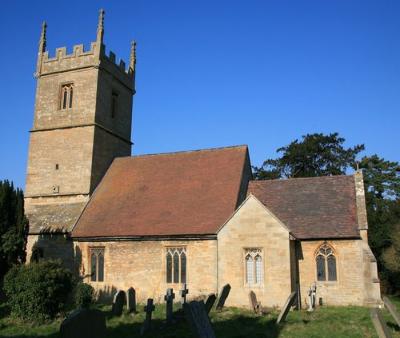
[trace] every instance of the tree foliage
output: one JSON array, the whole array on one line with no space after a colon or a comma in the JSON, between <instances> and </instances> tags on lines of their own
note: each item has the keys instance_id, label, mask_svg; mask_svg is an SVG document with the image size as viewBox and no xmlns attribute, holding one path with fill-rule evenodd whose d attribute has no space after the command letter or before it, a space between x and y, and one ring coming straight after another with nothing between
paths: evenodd
<instances>
[{"instance_id":1,"label":"tree foliage","mask_svg":"<svg viewBox=\"0 0 400 338\"><path fill-rule=\"evenodd\" d=\"M62 265L61 261L52 261L48 260L35 263L26 264L12 267L6 275L4 279L4 290L7 297L7 301L13 315L24 320L37 321L41 322L53 318L59 313L65 309L68 298L73 287L73 280L71 272Z\"/></svg>"},{"instance_id":2,"label":"tree foliage","mask_svg":"<svg viewBox=\"0 0 400 338\"><path fill-rule=\"evenodd\" d=\"M5 274L12 265L22 263L25 261L25 247L28 230L28 222L24 212L24 198L22 190L14 188L13 184L6 180L4 181L0 181L0 278L2 279Z\"/></svg>"},{"instance_id":3,"label":"tree foliage","mask_svg":"<svg viewBox=\"0 0 400 338\"><path fill-rule=\"evenodd\" d=\"M344 147L345 138L340 137L338 133L333 133L326 135L319 133L303 135L301 140L296 139L288 145L277 149L277 153L283 154L279 158L275 159L267 159L260 168L254 167L254 172L256 179L286 178L303 177L309 177L344 174L349 166L355 163L356 157L364 148L364 145L359 145L349 148Z\"/></svg>"}]
</instances>

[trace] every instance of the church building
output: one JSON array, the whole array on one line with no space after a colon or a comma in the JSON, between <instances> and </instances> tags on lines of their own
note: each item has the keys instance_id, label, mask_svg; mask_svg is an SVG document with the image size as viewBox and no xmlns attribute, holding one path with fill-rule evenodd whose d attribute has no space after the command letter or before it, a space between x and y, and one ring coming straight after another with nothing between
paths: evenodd
<instances>
[{"instance_id":1,"label":"church building","mask_svg":"<svg viewBox=\"0 0 400 338\"><path fill-rule=\"evenodd\" d=\"M70 55L65 48L58 48L51 58L46 48L46 23L41 29L36 74L37 84L33 127L31 131L25 198L25 207L30 226L27 248L28 260L57 258L95 288L100 297L111 298L117 290L135 288L138 302L150 298L161 303L167 287L178 291L186 283L190 299L218 292L228 282L232 288L226 304L231 306L249 307L249 292L254 291L262 305L282 307L291 291L297 291L303 307L307 305L307 292L314 282L317 288L317 300L328 305L362 305L375 306L381 303L380 289L376 261L366 239L368 229L362 171L356 171L353 175L257 181L253 180L248 146L244 145L182 152L131 156L132 107L135 90L136 44L132 42L129 64L121 60L117 64L115 53L106 51L103 40L104 26L104 12L100 11L96 40L87 52L82 45L75 45Z\"/></svg>"}]
</instances>

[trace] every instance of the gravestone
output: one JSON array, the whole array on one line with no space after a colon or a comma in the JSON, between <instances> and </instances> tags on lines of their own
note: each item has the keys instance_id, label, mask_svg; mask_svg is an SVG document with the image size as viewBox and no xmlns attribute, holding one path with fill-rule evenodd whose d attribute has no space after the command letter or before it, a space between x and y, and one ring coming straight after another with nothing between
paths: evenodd
<instances>
[{"instance_id":1,"label":"gravestone","mask_svg":"<svg viewBox=\"0 0 400 338\"><path fill-rule=\"evenodd\" d=\"M256 295L253 291L250 291L249 296L250 304L250 308L257 314L266 314L272 311L272 310L265 307L262 307L261 302L258 301Z\"/></svg>"},{"instance_id":2,"label":"gravestone","mask_svg":"<svg viewBox=\"0 0 400 338\"><path fill-rule=\"evenodd\" d=\"M102 311L93 309L78 309L73 312L61 323L60 330L60 338L84 338L91 337L102 338L106 338L106 322L104 313Z\"/></svg>"},{"instance_id":3,"label":"gravestone","mask_svg":"<svg viewBox=\"0 0 400 338\"><path fill-rule=\"evenodd\" d=\"M252 291L250 291L249 295L250 305L251 309L256 313L259 314L261 311L261 304L257 300L256 294Z\"/></svg>"},{"instance_id":4,"label":"gravestone","mask_svg":"<svg viewBox=\"0 0 400 338\"><path fill-rule=\"evenodd\" d=\"M205 305L205 309L207 314L209 314L216 300L216 295L214 294L210 294L207 299Z\"/></svg>"},{"instance_id":5,"label":"gravestone","mask_svg":"<svg viewBox=\"0 0 400 338\"><path fill-rule=\"evenodd\" d=\"M400 328L400 315L397 311L395 307L389 299L385 296L386 297L383 297L384 304L385 306L389 311L393 318L396 322L398 327Z\"/></svg>"},{"instance_id":6,"label":"gravestone","mask_svg":"<svg viewBox=\"0 0 400 338\"><path fill-rule=\"evenodd\" d=\"M203 301L191 301L190 303L186 303L183 305L184 309L185 316L191 327L195 337L202 338L214 338L216 337L212 327L204 305Z\"/></svg>"},{"instance_id":7,"label":"gravestone","mask_svg":"<svg viewBox=\"0 0 400 338\"><path fill-rule=\"evenodd\" d=\"M124 291L122 290L120 290L114 295L112 309L112 314L116 316L121 316L123 311L123 307L126 301L126 295Z\"/></svg>"},{"instance_id":8,"label":"gravestone","mask_svg":"<svg viewBox=\"0 0 400 338\"><path fill-rule=\"evenodd\" d=\"M146 311L146 317L144 322L142 326L140 334L143 335L150 329L151 325L152 313L155 309L155 307L153 303L153 299L149 298L147 301L147 305L144 308L145 313Z\"/></svg>"},{"instance_id":9,"label":"gravestone","mask_svg":"<svg viewBox=\"0 0 400 338\"><path fill-rule=\"evenodd\" d=\"M134 288L132 287L128 289L127 294L127 309L129 313L136 313L136 293Z\"/></svg>"},{"instance_id":10,"label":"gravestone","mask_svg":"<svg viewBox=\"0 0 400 338\"><path fill-rule=\"evenodd\" d=\"M230 292L231 288L232 287L228 284L226 284L223 288L218 300L216 308L219 311L221 311Z\"/></svg>"},{"instance_id":11,"label":"gravestone","mask_svg":"<svg viewBox=\"0 0 400 338\"><path fill-rule=\"evenodd\" d=\"M184 289L180 290L180 294L183 299L183 304L187 303L186 302L186 297L189 292L189 290L187 288L186 283L184 283L183 288Z\"/></svg>"},{"instance_id":12,"label":"gravestone","mask_svg":"<svg viewBox=\"0 0 400 338\"><path fill-rule=\"evenodd\" d=\"M380 311L380 309L374 308L373 307L370 311L371 318L379 338L391 338L392 336Z\"/></svg>"},{"instance_id":13,"label":"gravestone","mask_svg":"<svg viewBox=\"0 0 400 338\"><path fill-rule=\"evenodd\" d=\"M166 302L166 318L167 324L171 324L173 320L173 300L175 297L175 295L172 288L168 288L165 297L164 295L164 299Z\"/></svg>"},{"instance_id":14,"label":"gravestone","mask_svg":"<svg viewBox=\"0 0 400 338\"><path fill-rule=\"evenodd\" d=\"M295 301L296 299L296 291L295 291L291 293L286 302L280 313L276 322L278 324L286 319L288 313L291 307Z\"/></svg>"}]
</instances>

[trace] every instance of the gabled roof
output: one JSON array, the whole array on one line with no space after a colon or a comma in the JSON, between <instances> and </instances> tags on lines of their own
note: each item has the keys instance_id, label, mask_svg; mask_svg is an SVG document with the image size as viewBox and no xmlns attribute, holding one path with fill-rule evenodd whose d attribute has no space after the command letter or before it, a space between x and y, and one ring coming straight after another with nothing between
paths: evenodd
<instances>
[{"instance_id":1,"label":"gabled roof","mask_svg":"<svg viewBox=\"0 0 400 338\"><path fill-rule=\"evenodd\" d=\"M357 221L356 197L354 176L346 176L334 176L277 180L251 181L247 192L253 194L287 226L296 238L301 239L344 238L360 237Z\"/></svg>"},{"instance_id":2,"label":"gabled roof","mask_svg":"<svg viewBox=\"0 0 400 338\"><path fill-rule=\"evenodd\" d=\"M90 200L73 230L72 237L117 237L195 235L215 234L218 229L235 210L241 201L240 194L243 171L250 170L247 146L231 147L194 151L116 158Z\"/></svg>"}]
</instances>

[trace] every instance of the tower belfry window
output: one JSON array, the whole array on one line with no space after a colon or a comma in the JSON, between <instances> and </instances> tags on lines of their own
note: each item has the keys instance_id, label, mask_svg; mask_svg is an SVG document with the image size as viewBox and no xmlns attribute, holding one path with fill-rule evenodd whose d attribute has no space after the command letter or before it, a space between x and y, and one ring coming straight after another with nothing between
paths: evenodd
<instances>
[{"instance_id":1,"label":"tower belfry window","mask_svg":"<svg viewBox=\"0 0 400 338\"><path fill-rule=\"evenodd\" d=\"M62 109L63 110L72 108L73 100L73 84L71 83L67 84L65 84L61 86L60 105L60 109Z\"/></svg>"}]
</instances>

